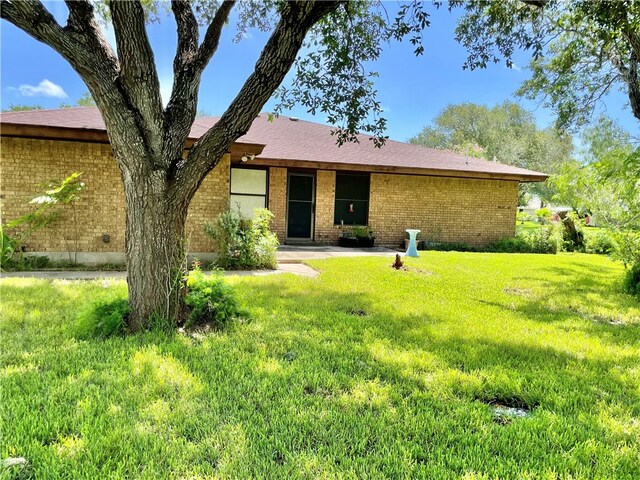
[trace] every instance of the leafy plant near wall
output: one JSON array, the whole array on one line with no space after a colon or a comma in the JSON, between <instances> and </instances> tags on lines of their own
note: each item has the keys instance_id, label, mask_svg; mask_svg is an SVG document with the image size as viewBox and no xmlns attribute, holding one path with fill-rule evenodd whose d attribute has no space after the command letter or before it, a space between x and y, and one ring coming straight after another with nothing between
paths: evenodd
<instances>
[{"instance_id":1,"label":"leafy plant near wall","mask_svg":"<svg viewBox=\"0 0 640 480\"><path fill-rule=\"evenodd\" d=\"M46 228L50 228L58 235L62 237L67 246L70 262L77 263L77 258L79 235L79 228L76 204L86 184L80 180L82 173L74 172L62 181L52 180L43 186L44 192L32 198L29 203L34 208L28 213L7 224L7 227L12 229L21 227L14 239L21 244L36 231ZM70 220L71 228L60 226L63 219Z\"/></svg>"},{"instance_id":2,"label":"leafy plant near wall","mask_svg":"<svg viewBox=\"0 0 640 480\"><path fill-rule=\"evenodd\" d=\"M4 225L0 224L0 270L4 270L7 266L12 260L14 255L20 249L18 240L10 237L7 233Z\"/></svg>"},{"instance_id":3,"label":"leafy plant near wall","mask_svg":"<svg viewBox=\"0 0 640 480\"><path fill-rule=\"evenodd\" d=\"M215 221L205 223L204 230L215 242L218 255L217 265L226 269L275 269L277 265L276 251L279 243L276 235L270 229L270 223L274 215L268 209L254 209L254 217L251 219L243 217L240 213L230 209L220 214Z\"/></svg>"}]
</instances>

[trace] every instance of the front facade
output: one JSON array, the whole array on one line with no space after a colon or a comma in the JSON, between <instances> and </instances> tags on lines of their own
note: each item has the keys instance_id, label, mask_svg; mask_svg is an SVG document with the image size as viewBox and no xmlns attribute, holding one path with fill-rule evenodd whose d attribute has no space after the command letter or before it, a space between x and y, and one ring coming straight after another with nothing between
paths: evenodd
<instances>
[{"instance_id":1,"label":"front facade","mask_svg":"<svg viewBox=\"0 0 640 480\"><path fill-rule=\"evenodd\" d=\"M187 224L187 244L189 252L204 259L213 254L213 243L204 232L203 226L229 207L249 215L254 207L266 207L275 215L272 226L281 243L298 243L337 244L341 229L354 225L366 225L375 233L377 245L397 246L403 242L406 228L422 229L421 239L442 242L462 242L481 246L514 235L519 179L514 175L466 171L442 172L405 166L369 165L360 163L274 158L268 137L263 144L246 142L231 150L205 179L190 206ZM76 208L76 225L69 222L35 232L26 243L26 251L65 259L70 248L68 239L77 231L78 260L86 263L123 262L125 209L120 174L108 143L100 136L72 138L39 126L35 129L17 128L5 121L7 114L2 114L0 195L3 224L24 214L33 207L27 202L41 191L39 186L53 179L63 179L73 172L81 172L86 186ZM255 159L247 156L246 150L260 152ZM288 147L283 147L281 157L286 157Z\"/></svg>"}]
</instances>

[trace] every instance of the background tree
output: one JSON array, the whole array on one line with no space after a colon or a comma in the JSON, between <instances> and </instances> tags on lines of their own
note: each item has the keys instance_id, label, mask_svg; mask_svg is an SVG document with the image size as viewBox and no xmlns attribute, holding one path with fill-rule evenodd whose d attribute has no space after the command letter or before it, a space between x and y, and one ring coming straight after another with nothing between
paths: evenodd
<instances>
[{"instance_id":1,"label":"background tree","mask_svg":"<svg viewBox=\"0 0 640 480\"><path fill-rule=\"evenodd\" d=\"M90 92L86 91L76 102L77 105L83 107L87 107L96 106L96 103L90 93Z\"/></svg>"},{"instance_id":2,"label":"background tree","mask_svg":"<svg viewBox=\"0 0 640 480\"><path fill-rule=\"evenodd\" d=\"M384 142L383 123L372 80L376 74L363 66L379 57L383 43L408 37L418 53L422 53L421 32L430 23L420 1L402 5L397 16L390 18L381 2L297 1L195 2L175 0L169 5L177 30L177 47L174 59L172 94L163 108L158 75L144 22L158 10L154 2L145 1L147 11L140 1L110 1L98 6L112 22L118 51L110 47L96 17L94 4L88 0L67 0L68 18L61 26L40 1L1 0L0 16L55 50L66 59L85 82L104 119L111 146L123 180L126 206L126 251L130 306L129 327L134 331L145 327L152 314L179 320L184 312L183 266L185 225L188 205L204 178L218 163L233 142L247 132L257 115L294 65L296 75L291 87L280 92L283 103L299 102L313 112L321 109L338 127L335 131L339 142L353 140L358 130L374 134L377 146ZM218 122L193 145L186 156L182 156L185 143L196 115L201 75L218 48L221 33L233 9L237 11L239 35L253 27L272 32L252 71ZM204 27L204 36L200 40L199 23ZM297 53L306 46L304 57Z\"/></svg>"},{"instance_id":3,"label":"background tree","mask_svg":"<svg viewBox=\"0 0 640 480\"><path fill-rule=\"evenodd\" d=\"M573 207L579 213L593 215L600 225L616 230L636 229L640 231L640 185L639 152L632 142L629 133L607 117L601 116L595 124L584 131L581 137L583 163L576 161L565 164L558 174L551 177L550 182L555 192L553 199L559 203Z\"/></svg>"},{"instance_id":4,"label":"background tree","mask_svg":"<svg viewBox=\"0 0 640 480\"><path fill-rule=\"evenodd\" d=\"M451 7L460 6L467 10L456 30L457 39L470 51L464 68L483 68L490 62L506 61L507 67L512 65L514 52L519 49L530 50L532 54L531 69L532 77L523 84L519 93L531 99L540 98L557 113L557 126L563 129L588 123L600 101L610 90L619 88L626 92L632 114L640 121L640 78L639 74L640 48L640 2L633 0L599 1L581 0L566 1L562 0L482 0L467 2L457 1L450 2Z\"/></svg>"},{"instance_id":5,"label":"background tree","mask_svg":"<svg viewBox=\"0 0 640 480\"><path fill-rule=\"evenodd\" d=\"M43 109L43 107L39 105L14 104L11 104L8 109L1 110L4 112L17 112L22 111L39 110Z\"/></svg>"},{"instance_id":6,"label":"background tree","mask_svg":"<svg viewBox=\"0 0 640 480\"><path fill-rule=\"evenodd\" d=\"M60 104L59 108L63 109L63 108L86 107L97 106L90 93L90 92L86 92L76 100L75 104L69 104L64 102Z\"/></svg>"},{"instance_id":7,"label":"background tree","mask_svg":"<svg viewBox=\"0 0 640 480\"><path fill-rule=\"evenodd\" d=\"M505 102L492 108L472 103L466 103L446 106L436 117L431 124L409 140L412 143L434 148L453 150L460 153L530 169L550 174L556 173L564 163L570 160L573 148L572 138L568 135L559 133L555 128L538 129L532 114L513 102ZM549 202L553 193L547 184L522 184L520 202L526 203L526 194L535 194Z\"/></svg>"}]
</instances>

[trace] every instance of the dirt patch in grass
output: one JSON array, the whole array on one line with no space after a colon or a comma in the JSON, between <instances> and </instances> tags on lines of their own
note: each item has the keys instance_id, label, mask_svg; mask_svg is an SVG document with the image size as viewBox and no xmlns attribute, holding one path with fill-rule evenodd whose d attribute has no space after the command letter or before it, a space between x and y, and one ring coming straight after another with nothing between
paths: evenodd
<instances>
[{"instance_id":1,"label":"dirt patch in grass","mask_svg":"<svg viewBox=\"0 0 640 480\"><path fill-rule=\"evenodd\" d=\"M531 289L515 287L506 287L503 289L504 293L514 295L526 297L530 296L532 294L532 290Z\"/></svg>"},{"instance_id":2,"label":"dirt patch in grass","mask_svg":"<svg viewBox=\"0 0 640 480\"><path fill-rule=\"evenodd\" d=\"M360 308L352 307L347 307L349 308L345 309L345 313L349 314L350 315L362 317L370 315L366 311Z\"/></svg>"}]
</instances>

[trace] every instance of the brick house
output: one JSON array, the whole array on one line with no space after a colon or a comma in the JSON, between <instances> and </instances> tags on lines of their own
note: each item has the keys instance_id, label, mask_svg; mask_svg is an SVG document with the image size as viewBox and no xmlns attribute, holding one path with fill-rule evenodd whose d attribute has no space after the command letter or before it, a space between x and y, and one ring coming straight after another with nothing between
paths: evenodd
<instances>
[{"instance_id":1,"label":"brick house","mask_svg":"<svg viewBox=\"0 0 640 480\"><path fill-rule=\"evenodd\" d=\"M189 251L204 258L213 251L212 243L203 231L203 222L213 219L230 205L249 213L255 207L268 207L275 216L273 227L282 243L302 243L337 244L342 225L368 225L375 233L379 245L400 245L406 228L422 229L421 238L440 242L460 242L481 245L514 235L519 182L543 182L548 175L502 164L393 141L378 149L363 135L360 143L337 146L328 126L286 117L269 120L267 115L259 115L247 135L238 140L202 184L190 207L187 226ZM119 172L111 151L101 115L95 107L1 113L0 192L3 223L28 212L28 200L38 192L38 186L54 178L61 179L73 172L82 172L86 188L80 201L79 260L87 262L116 262L124 259L124 197ZM65 241L45 228L30 237L26 246L28 251L64 258ZM195 119L186 149L217 120L213 117Z\"/></svg>"}]
</instances>

